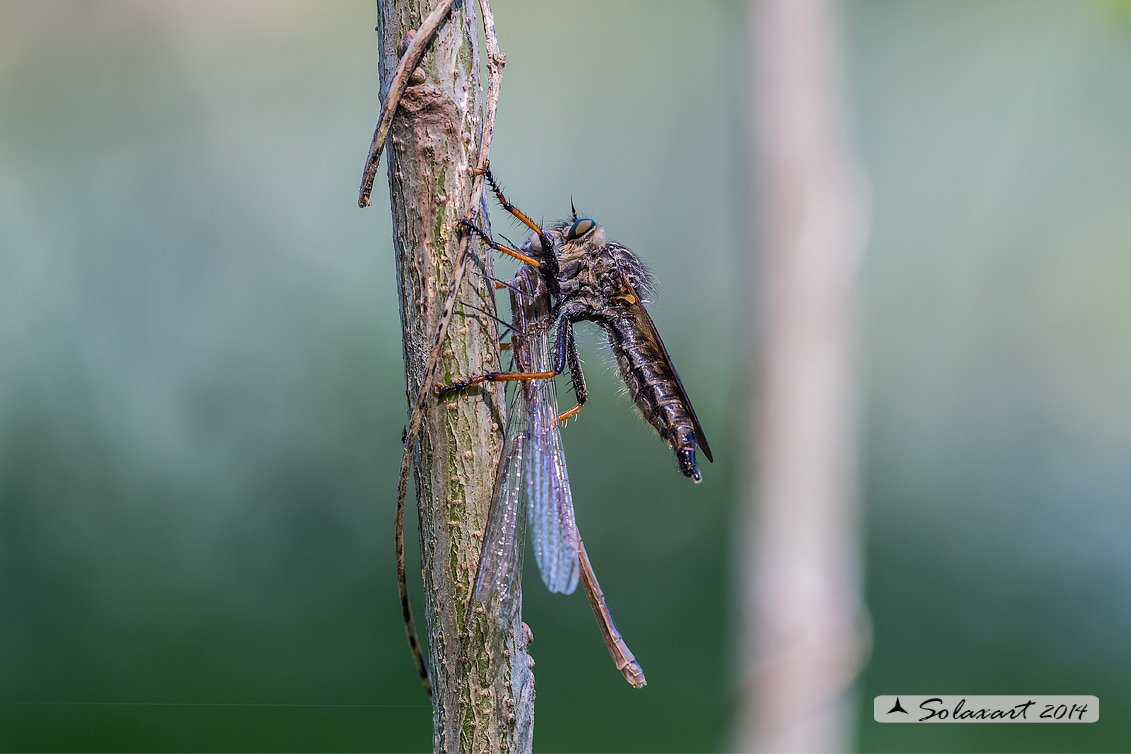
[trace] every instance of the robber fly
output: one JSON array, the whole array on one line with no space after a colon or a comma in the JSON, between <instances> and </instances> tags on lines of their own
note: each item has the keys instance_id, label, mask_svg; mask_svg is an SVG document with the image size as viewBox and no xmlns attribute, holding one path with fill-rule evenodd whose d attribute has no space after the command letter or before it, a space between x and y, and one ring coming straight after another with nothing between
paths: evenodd
<instances>
[{"instance_id":1,"label":"robber fly","mask_svg":"<svg viewBox=\"0 0 1131 754\"><path fill-rule=\"evenodd\" d=\"M643 673L617 631L577 530L558 424L579 411L588 398L572 325L585 319L598 323L607 333L622 376L637 407L675 452L681 473L699 482L701 478L694 453L698 444L709 461L712 455L691 403L639 294L650 292L650 282L639 259L623 245L605 241L603 230L593 219L577 217L544 231L506 199L488 169L483 172L501 205L535 232L519 251L499 244L470 221L462 224L492 248L526 262L512 282L502 284L511 289L515 372L495 372L441 386L441 394L490 381L519 381L509 412L504 451L499 463L488 525L473 596L478 600L499 599L506 605L514 604L521 565L523 516L530 515L537 560L543 580L551 592L572 592L580 575L615 663L633 686L644 686ZM558 417L554 377L568 369L577 398L577 406ZM554 347L550 363L551 331Z\"/></svg>"},{"instance_id":2,"label":"robber fly","mask_svg":"<svg viewBox=\"0 0 1131 754\"><path fill-rule=\"evenodd\" d=\"M652 283L640 260L626 246L606 240L603 228L590 218L579 218L574 208L571 219L544 230L507 200L488 168L483 173L502 207L535 232L519 251L500 244L468 220L461 225L482 238L488 246L536 268L550 297L549 319L553 321L554 366L546 371L490 373L440 387L443 393L490 381L549 379L568 369L579 403L562 417L576 415L588 398L576 344L574 324L580 321L595 321L605 332L618 364L618 370L638 410L675 452L680 472L697 482L701 481L695 454L697 445L709 462L713 460L711 451L685 389L641 297L651 295Z\"/></svg>"}]
</instances>

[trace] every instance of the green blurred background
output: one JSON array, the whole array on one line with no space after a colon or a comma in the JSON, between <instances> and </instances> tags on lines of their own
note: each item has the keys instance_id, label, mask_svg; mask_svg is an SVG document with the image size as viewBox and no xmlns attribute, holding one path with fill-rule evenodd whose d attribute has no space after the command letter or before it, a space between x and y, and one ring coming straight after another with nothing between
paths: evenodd
<instances>
[{"instance_id":1,"label":"green blurred background","mask_svg":"<svg viewBox=\"0 0 1131 754\"><path fill-rule=\"evenodd\" d=\"M393 568L391 522L405 400L384 168L371 210L356 208L356 185L377 111L377 50L371 3L0 0L0 749L120 751L428 750L431 714L404 643ZM872 235L862 273L867 598L874 623L874 652L861 680L857 747L864 751L1122 751L1131 746L1131 326L1131 13L1113 0L903 2L850 0L844 26L855 138L874 190ZM678 476L671 456L622 397L597 333L583 333L592 404L565 436L580 523L618 622L649 676L647 690L631 691L611 665L583 595L549 596L533 576L525 601L539 686L534 746L545 751L708 751L728 748L734 695L738 485L745 477L753 276L744 4L733 2L493 3L506 65L492 164L515 200L538 218L565 215L571 199L644 257L661 283L653 311L717 455L698 488ZM895 693L1098 694L1102 721L1091 726L879 726L871 721L870 696Z\"/></svg>"}]
</instances>

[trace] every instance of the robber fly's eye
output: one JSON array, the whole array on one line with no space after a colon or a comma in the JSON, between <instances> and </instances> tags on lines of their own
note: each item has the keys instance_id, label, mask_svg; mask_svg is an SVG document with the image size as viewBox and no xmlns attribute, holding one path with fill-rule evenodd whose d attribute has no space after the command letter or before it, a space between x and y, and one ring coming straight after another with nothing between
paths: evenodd
<instances>
[{"instance_id":1,"label":"robber fly's eye","mask_svg":"<svg viewBox=\"0 0 1131 754\"><path fill-rule=\"evenodd\" d=\"M572 241L577 239L591 231L596 225L594 220L587 218L583 218L574 222L570 227L567 233L566 240Z\"/></svg>"}]
</instances>

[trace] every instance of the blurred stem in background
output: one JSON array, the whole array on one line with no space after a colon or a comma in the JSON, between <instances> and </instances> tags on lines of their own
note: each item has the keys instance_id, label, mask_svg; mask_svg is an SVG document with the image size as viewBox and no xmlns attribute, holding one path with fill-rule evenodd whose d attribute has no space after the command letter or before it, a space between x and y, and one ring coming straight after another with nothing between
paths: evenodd
<instances>
[{"instance_id":1,"label":"blurred stem in background","mask_svg":"<svg viewBox=\"0 0 1131 754\"><path fill-rule=\"evenodd\" d=\"M850 690L867 651L867 630L859 595L861 577L857 485L856 317L852 285L865 242L867 223L866 184L847 141L844 83L840 64L839 6L835 0L752 0L750 10L750 47L753 57L751 100L754 136L756 215L762 253L760 269L760 327L754 349L760 391L751 420L752 453L746 499L748 530L744 538L742 668L737 744L740 751L845 752L853 743L854 700Z\"/></svg>"}]
</instances>

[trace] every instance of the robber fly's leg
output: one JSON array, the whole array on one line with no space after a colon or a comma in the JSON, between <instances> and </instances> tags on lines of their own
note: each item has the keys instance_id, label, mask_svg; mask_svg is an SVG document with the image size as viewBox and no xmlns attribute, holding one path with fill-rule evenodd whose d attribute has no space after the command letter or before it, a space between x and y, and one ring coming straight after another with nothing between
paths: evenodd
<instances>
[{"instance_id":1,"label":"robber fly's leg","mask_svg":"<svg viewBox=\"0 0 1131 754\"><path fill-rule=\"evenodd\" d=\"M555 423L561 423L578 414L587 400L587 389L576 343L576 338L573 326L576 320L566 317L559 320L556 335L556 357L555 364L556 370L560 373L568 367L572 384L578 401L576 406L558 416Z\"/></svg>"},{"instance_id":2,"label":"robber fly's leg","mask_svg":"<svg viewBox=\"0 0 1131 754\"><path fill-rule=\"evenodd\" d=\"M560 372L556 371L546 371L542 372L491 372L465 380L453 382L448 384L441 383L437 384L438 393L442 396L455 391L475 386L487 382L523 381L537 379L551 379L557 376Z\"/></svg>"},{"instance_id":3,"label":"robber fly's leg","mask_svg":"<svg viewBox=\"0 0 1131 754\"><path fill-rule=\"evenodd\" d=\"M483 242L491 248L502 253L517 259L536 268L541 266L540 262L529 256L509 247L499 244L492 239L491 236L467 219L461 219L458 224L481 238Z\"/></svg>"},{"instance_id":4,"label":"robber fly's leg","mask_svg":"<svg viewBox=\"0 0 1131 754\"><path fill-rule=\"evenodd\" d=\"M524 213L516 207L507 199L492 173L488 162L482 171L478 171L484 176L500 205L505 210L536 233L540 237L544 236L543 230Z\"/></svg>"},{"instance_id":5,"label":"robber fly's leg","mask_svg":"<svg viewBox=\"0 0 1131 754\"><path fill-rule=\"evenodd\" d=\"M490 170L489 161L481 172L487 181L500 205L505 210L533 231L539 238L543 258L551 263L550 277L556 276L556 257L553 250L553 243L541 227L530 219L530 217L516 207L507 199Z\"/></svg>"}]
</instances>

